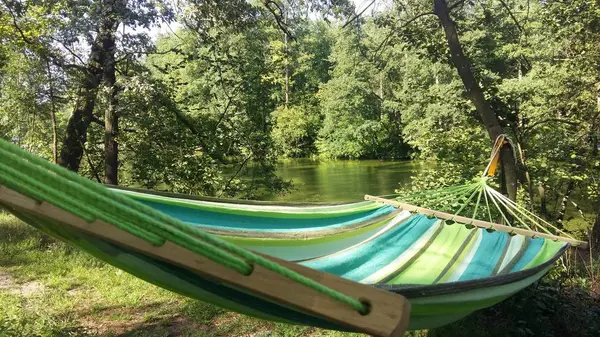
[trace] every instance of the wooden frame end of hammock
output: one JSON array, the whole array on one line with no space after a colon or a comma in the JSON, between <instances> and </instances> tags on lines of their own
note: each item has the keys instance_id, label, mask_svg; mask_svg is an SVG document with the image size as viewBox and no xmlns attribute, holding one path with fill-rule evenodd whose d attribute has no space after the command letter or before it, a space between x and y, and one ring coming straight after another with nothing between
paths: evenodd
<instances>
[{"instance_id":1,"label":"wooden frame end of hammock","mask_svg":"<svg viewBox=\"0 0 600 337\"><path fill-rule=\"evenodd\" d=\"M358 299L370 309L368 313L363 315L348 305L259 265L254 265L251 274L246 276L223 265L168 241L161 246L155 246L110 224L97 220L90 223L47 202L38 202L4 186L0 186L0 204L16 211L29 213L51 219L71 228L117 244L192 271L200 276L249 293L300 311L338 324L353 330L380 337L401 337L408 327L410 312L410 303L403 296L360 283L350 281L331 274L312 269L290 262L263 255L265 257L279 264L341 293Z\"/></svg>"},{"instance_id":2,"label":"wooden frame end of hammock","mask_svg":"<svg viewBox=\"0 0 600 337\"><path fill-rule=\"evenodd\" d=\"M582 241L567 237L560 236L523 229L470 218L458 216L443 212L417 206L397 201L369 195L365 195L364 199L370 201L374 201L393 206L397 208L430 216L434 216L441 219L452 220L466 225L467 224L486 229L493 229L500 232L513 233L529 237L538 237L555 241L559 241L568 243L574 247L584 249L588 248L588 242Z\"/></svg>"}]
</instances>

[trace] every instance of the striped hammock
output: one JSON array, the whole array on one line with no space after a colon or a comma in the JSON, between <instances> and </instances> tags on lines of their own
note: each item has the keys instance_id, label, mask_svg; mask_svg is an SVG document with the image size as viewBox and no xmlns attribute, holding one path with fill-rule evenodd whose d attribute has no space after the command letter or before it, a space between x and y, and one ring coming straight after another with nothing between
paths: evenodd
<instances>
[{"instance_id":1,"label":"striped hammock","mask_svg":"<svg viewBox=\"0 0 600 337\"><path fill-rule=\"evenodd\" d=\"M363 332L378 336L399 335L406 330L433 328L453 322L475 311L498 303L541 278L571 243L578 244L577 240L558 240L553 236L539 237L510 233L501 226L492 231L473 221L449 221L412 212L405 207L395 207L393 202L367 201L333 205L287 205L202 198L129 189L104 187L29 154L13 145L0 140L0 206L42 231L81 249L102 260L147 281L186 296L263 319L339 330Z\"/></svg>"},{"instance_id":2,"label":"striped hammock","mask_svg":"<svg viewBox=\"0 0 600 337\"><path fill-rule=\"evenodd\" d=\"M130 189L115 190L168 215L202 228L244 248L270 255L340 276L360 283L371 284L406 296L412 304L409 329L434 328L457 320L479 309L487 307L503 300L534 282L544 275L569 245L563 242L468 227L462 224L448 224L443 220L401 210L378 202L370 201L328 206L286 206L220 203L209 199L194 200L181 195L160 194Z\"/></svg>"}]
</instances>

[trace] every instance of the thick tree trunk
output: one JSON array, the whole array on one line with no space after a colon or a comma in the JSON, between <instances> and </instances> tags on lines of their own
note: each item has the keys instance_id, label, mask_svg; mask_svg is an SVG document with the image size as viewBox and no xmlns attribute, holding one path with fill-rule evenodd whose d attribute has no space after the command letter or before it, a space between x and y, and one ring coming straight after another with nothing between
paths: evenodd
<instances>
[{"instance_id":1,"label":"thick tree trunk","mask_svg":"<svg viewBox=\"0 0 600 337\"><path fill-rule=\"evenodd\" d=\"M499 135L503 134L503 130L477 82L471 68L470 62L464 54L459 39L454 22L450 17L450 12L445 0L434 0L434 13L437 15L444 30L450 51L452 60L461 78L469 96L481 118L493 143ZM516 200L517 186L517 169L512 150L508 144L502 148L501 153L502 168L506 185L506 191L510 200Z\"/></svg>"},{"instance_id":2,"label":"thick tree trunk","mask_svg":"<svg viewBox=\"0 0 600 337\"><path fill-rule=\"evenodd\" d=\"M75 172L79 170L81 160L84 153L84 145L87 140L87 130L90 124L93 120L93 112L95 105L97 93L102 77L102 65L104 62L104 56L99 45L101 37L100 33L91 48L87 69L84 80L79 90L74 109L67 123L66 133L63 141L58 164L67 168Z\"/></svg>"},{"instance_id":3,"label":"thick tree trunk","mask_svg":"<svg viewBox=\"0 0 600 337\"><path fill-rule=\"evenodd\" d=\"M107 66L107 57L112 58L108 63L112 65L114 74L114 60L115 38L122 11L126 4L126 0L110 0L102 2L102 21L99 25L97 37L92 45L85 78L79 92L74 110L68 121L66 133L63 142L59 160L59 164L73 171L78 172L84 152L84 147L87 140L87 130L92 121L96 119L93 114L95 106L98 89L101 82L106 77L104 68ZM111 126L115 122L111 116ZM109 105L116 102L110 101Z\"/></svg>"}]
</instances>

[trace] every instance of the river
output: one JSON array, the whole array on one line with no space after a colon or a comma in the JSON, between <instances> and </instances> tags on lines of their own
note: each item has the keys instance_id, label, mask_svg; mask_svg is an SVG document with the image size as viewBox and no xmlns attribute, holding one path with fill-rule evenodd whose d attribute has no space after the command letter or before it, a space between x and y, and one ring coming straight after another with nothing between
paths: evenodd
<instances>
[{"instance_id":1,"label":"river","mask_svg":"<svg viewBox=\"0 0 600 337\"><path fill-rule=\"evenodd\" d=\"M345 161L319 161L308 159L283 160L277 164L277 174L284 180L293 182L293 190L283 195L268 195L260 199L284 201L320 201L324 202L362 200L365 194L378 195L392 194L400 185L405 186L411 183L411 177L424 168L426 164L414 161L381 161L375 160Z\"/></svg>"}]
</instances>

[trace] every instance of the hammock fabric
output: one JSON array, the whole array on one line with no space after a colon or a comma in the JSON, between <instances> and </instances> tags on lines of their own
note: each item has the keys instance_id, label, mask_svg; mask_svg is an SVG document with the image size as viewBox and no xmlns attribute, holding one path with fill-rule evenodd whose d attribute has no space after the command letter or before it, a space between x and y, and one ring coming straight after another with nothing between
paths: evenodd
<instances>
[{"instance_id":1,"label":"hammock fabric","mask_svg":"<svg viewBox=\"0 0 600 337\"><path fill-rule=\"evenodd\" d=\"M409 299L412 308L409 329L434 328L457 320L475 311L492 305L505 299L541 278L568 247L567 243L471 227L397 209L385 204L371 201L334 205L285 205L237 202L121 189L109 189L84 179L35 157L4 141L0 141L0 184L38 202L47 202L72 215L90 222L100 219L156 246L171 242L244 274L250 261L312 288L359 311L365 310L364 303L310 280L305 279L291 271L249 252L265 254L401 295ZM100 259L147 281L186 296L249 315L275 321L310 325L330 329L358 331L351 326L319 316L199 275L193 271L134 249L121 242L105 240L46 216L17 207L7 197L4 193L0 205L34 227L81 249Z\"/></svg>"},{"instance_id":2,"label":"hammock fabric","mask_svg":"<svg viewBox=\"0 0 600 337\"><path fill-rule=\"evenodd\" d=\"M220 203L210 199L191 199L181 195L170 195L130 189L115 189L140 202L171 216L200 227L244 248L300 263L308 267L328 272L358 282L369 284L403 295L409 299L412 305L409 329L422 329L438 327L457 320L477 310L490 306L507 298L542 277L568 247L566 243L468 227L458 223L450 225L439 219L397 210L390 206L371 201L329 206L286 206Z\"/></svg>"}]
</instances>

